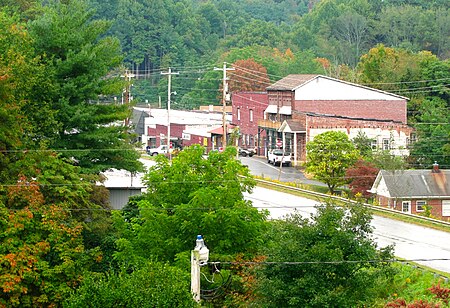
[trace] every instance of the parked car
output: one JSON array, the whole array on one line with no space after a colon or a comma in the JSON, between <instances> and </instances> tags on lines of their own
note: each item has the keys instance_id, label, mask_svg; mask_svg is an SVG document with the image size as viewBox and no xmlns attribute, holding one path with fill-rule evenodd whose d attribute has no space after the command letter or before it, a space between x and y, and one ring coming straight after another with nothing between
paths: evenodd
<instances>
[{"instance_id":1,"label":"parked car","mask_svg":"<svg viewBox=\"0 0 450 308\"><path fill-rule=\"evenodd\" d=\"M268 152L268 163L275 165L280 165L280 164L288 166L292 165L291 164L291 154L283 151L284 150L279 149L275 149Z\"/></svg>"},{"instance_id":2,"label":"parked car","mask_svg":"<svg viewBox=\"0 0 450 308\"><path fill-rule=\"evenodd\" d=\"M168 145L162 145L156 148L151 148L147 149L147 154L153 156L155 156L159 154L164 154L164 155L168 153L167 146Z\"/></svg>"},{"instance_id":3,"label":"parked car","mask_svg":"<svg viewBox=\"0 0 450 308\"><path fill-rule=\"evenodd\" d=\"M256 153L252 150L254 149L244 149L239 147L238 149L239 155L243 156L244 157L248 156L251 157Z\"/></svg>"}]
</instances>

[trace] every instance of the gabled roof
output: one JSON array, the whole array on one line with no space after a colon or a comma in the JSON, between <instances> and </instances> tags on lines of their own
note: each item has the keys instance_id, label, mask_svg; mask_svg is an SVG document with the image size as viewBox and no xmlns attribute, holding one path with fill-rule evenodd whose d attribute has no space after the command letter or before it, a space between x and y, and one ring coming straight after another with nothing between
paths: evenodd
<instances>
[{"instance_id":1,"label":"gabled roof","mask_svg":"<svg viewBox=\"0 0 450 308\"><path fill-rule=\"evenodd\" d=\"M371 191L376 193L377 187L383 180L391 198L446 198L450 197L450 170L440 170L436 173L431 170L398 170L394 171L380 170Z\"/></svg>"},{"instance_id":2,"label":"gabled roof","mask_svg":"<svg viewBox=\"0 0 450 308\"><path fill-rule=\"evenodd\" d=\"M150 116L148 111L144 110L141 109L141 110L133 108L132 112L132 116L131 123L135 126L135 130L136 134L140 135L144 134L145 128L145 118Z\"/></svg>"},{"instance_id":3,"label":"gabled roof","mask_svg":"<svg viewBox=\"0 0 450 308\"><path fill-rule=\"evenodd\" d=\"M291 91L298 87L299 86L313 79L320 75L310 74L291 74L279 80L270 86L265 89L270 90L287 90Z\"/></svg>"},{"instance_id":4,"label":"gabled roof","mask_svg":"<svg viewBox=\"0 0 450 308\"><path fill-rule=\"evenodd\" d=\"M300 122L290 119L283 121L283 122L278 131L281 132L289 133L298 132L306 132L306 128Z\"/></svg>"},{"instance_id":5,"label":"gabled roof","mask_svg":"<svg viewBox=\"0 0 450 308\"><path fill-rule=\"evenodd\" d=\"M395 94L381 90L342 80L322 75L312 74L291 74L279 80L270 86L265 89L271 91L294 91L302 87L316 79L322 78L339 83L364 89L380 93L401 99L409 100L407 99L409 98Z\"/></svg>"}]
</instances>

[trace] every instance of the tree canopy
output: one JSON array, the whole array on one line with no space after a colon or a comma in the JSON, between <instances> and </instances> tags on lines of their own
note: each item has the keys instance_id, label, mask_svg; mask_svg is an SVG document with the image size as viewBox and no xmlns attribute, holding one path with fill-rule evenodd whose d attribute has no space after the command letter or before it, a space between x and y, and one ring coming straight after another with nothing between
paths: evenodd
<instances>
[{"instance_id":1,"label":"tree canopy","mask_svg":"<svg viewBox=\"0 0 450 308\"><path fill-rule=\"evenodd\" d=\"M262 281L259 289L263 294L265 299L271 299L264 302L264 307L355 307L364 302L368 303L375 298L378 283L383 284L392 277L393 273L389 263L383 262L392 258L392 247L385 247L379 251L372 237L371 216L367 208L361 205L351 205L341 208L331 203L325 203L317 208L317 213L310 218L302 218L300 214L293 214L285 221L281 221L274 224L268 235L272 244L266 248L267 264L261 269Z\"/></svg>"},{"instance_id":2,"label":"tree canopy","mask_svg":"<svg viewBox=\"0 0 450 308\"><path fill-rule=\"evenodd\" d=\"M148 258L174 262L177 254L190 251L197 234L203 234L209 246L214 247L214 253L233 256L239 253L255 253L262 240L261 235L265 225L266 214L251 206L250 202L243 199L243 192L250 192L255 184L248 171L236 158L236 149L228 146L223 153L210 153L207 158L202 157L204 150L201 146L195 145L184 150L170 162L167 158L161 155L157 157L157 166L151 167L145 179L149 191L137 204L139 210L134 219L126 216L116 216L116 225L121 235L117 243L120 251L115 255L121 260Z\"/></svg>"},{"instance_id":3,"label":"tree canopy","mask_svg":"<svg viewBox=\"0 0 450 308\"><path fill-rule=\"evenodd\" d=\"M343 132L335 131L329 131L318 135L311 141L307 143L307 164L306 171L314 174L315 178L327 184L328 188L332 194L336 188L347 183L348 179L345 178L345 173L347 169L355 163L359 154L353 143L349 140L347 135Z\"/></svg>"},{"instance_id":4,"label":"tree canopy","mask_svg":"<svg viewBox=\"0 0 450 308\"><path fill-rule=\"evenodd\" d=\"M55 1L41 7L42 13L28 23L28 32L33 41L34 52L40 59L39 63L45 67L49 82L49 87L44 87L42 91L32 93L38 102L47 102L54 113L55 126L52 132L44 131L39 138L47 140L48 146L61 151L62 155L71 158L87 172L99 172L113 167L133 171L140 170L140 165L137 161L138 155L131 143L132 139L124 122L129 116L129 106L125 104L104 103L98 100L100 95L110 95L121 91L124 85L119 75L108 75L121 64L120 44L117 39L104 35L110 24L103 20L92 20L93 15L84 1L71 1L63 2ZM38 127L38 123L33 124Z\"/></svg>"}]
</instances>

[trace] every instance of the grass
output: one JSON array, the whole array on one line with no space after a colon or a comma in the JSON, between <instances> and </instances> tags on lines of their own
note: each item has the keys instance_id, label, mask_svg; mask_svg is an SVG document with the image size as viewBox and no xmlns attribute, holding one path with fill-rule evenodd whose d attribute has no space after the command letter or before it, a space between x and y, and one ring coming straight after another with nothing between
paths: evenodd
<instances>
[{"instance_id":1,"label":"grass","mask_svg":"<svg viewBox=\"0 0 450 308\"><path fill-rule=\"evenodd\" d=\"M384 283L380 286L380 293L378 298L373 305L375 307L385 307L386 303L394 301L398 299L403 299L410 304L416 301L426 301L430 303L439 303L443 307L449 307L443 301L436 299L435 295L430 292L429 288L438 284L444 288L448 288L449 286L448 282L441 277L425 269L420 269L409 264L397 263L392 265L396 272L396 273L392 281ZM412 306L415 307L435 307L433 306Z\"/></svg>"}]
</instances>

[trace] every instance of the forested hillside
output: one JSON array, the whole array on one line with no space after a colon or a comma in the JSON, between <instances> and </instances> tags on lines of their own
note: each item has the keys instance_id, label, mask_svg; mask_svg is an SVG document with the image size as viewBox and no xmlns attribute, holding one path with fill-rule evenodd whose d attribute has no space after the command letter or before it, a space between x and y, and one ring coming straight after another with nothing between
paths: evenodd
<instances>
[{"instance_id":1,"label":"forested hillside","mask_svg":"<svg viewBox=\"0 0 450 308\"><path fill-rule=\"evenodd\" d=\"M98 18L105 18L113 23L109 34L118 37L122 45L125 66L135 74L132 91L135 103L167 104L167 80L161 73L171 67L180 74L173 78L172 89L178 93L172 99L174 109L191 109L208 104L220 104L222 73L213 69L226 61L237 69L229 74L231 91L248 90L263 90L272 82L292 73L300 74L318 73L381 89L409 98L408 115L410 124L416 125L419 140L412 152L411 166L424 167L438 159L444 166L450 166L449 145L450 125L436 125L449 122L450 80L450 6L447 0L349 0L249 0L245 1L215 0L202 1L192 0L147 0L129 1L125 0L103 1L90 0Z\"/></svg>"},{"instance_id":2,"label":"forested hillside","mask_svg":"<svg viewBox=\"0 0 450 308\"><path fill-rule=\"evenodd\" d=\"M219 65L224 61L231 62L251 58L265 66L272 81L291 73L319 73L361 82L357 69L361 56L379 44L409 53L417 53L426 49L443 61L450 56L450 18L448 1L404 0L351 0L252 0L242 1L220 0L199 1L195 0L141 0L135 1L121 0L91 1L98 17L105 18L113 23L110 33L120 39L125 57L126 66L134 71L141 78L147 78L144 84L137 82L134 89L135 98L156 103L159 95L164 96L165 86L161 84L160 70L166 70L170 65L182 73L175 83L178 104L174 108L193 108L201 104L218 102L218 93L213 91L219 88L220 72L211 72L214 65ZM317 63L316 58L325 58L325 66L323 61ZM416 76L410 76L409 82Z\"/></svg>"}]
</instances>

